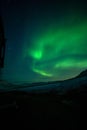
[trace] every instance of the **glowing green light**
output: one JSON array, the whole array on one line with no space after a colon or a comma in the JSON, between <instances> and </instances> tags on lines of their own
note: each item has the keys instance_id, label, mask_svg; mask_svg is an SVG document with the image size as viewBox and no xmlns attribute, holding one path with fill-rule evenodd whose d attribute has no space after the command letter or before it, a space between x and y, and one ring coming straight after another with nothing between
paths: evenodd
<instances>
[{"instance_id":1,"label":"glowing green light","mask_svg":"<svg viewBox=\"0 0 87 130\"><path fill-rule=\"evenodd\" d=\"M55 75L58 75L58 70L61 68L66 69L75 67L78 68L87 68L87 31L87 18L86 20L80 21L79 24L74 23L69 25L68 24L64 25L61 24L55 27L54 24L50 27L46 28L43 28L42 34L38 31L39 32L37 38L33 40L32 39L32 44L31 46L26 53L28 53L25 55L28 55L32 57L33 61L33 66L34 66L32 70L37 73L44 76L51 77ZM71 19L68 19L68 21L71 21ZM65 21L67 22L67 18ZM81 56L81 60L80 58Z\"/></svg>"},{"instance_id":2,"label":"glowing green light","mask_svg":"<svg viewBox=\"0 0 87 130\"><path fill-rule=\"evenodd\" d=\"M31 56L36 59L41 59L42 55L42 51L40 50L36 50L38 51L31 51Z\"/></svg>"},{"instance_id":3,"label":"glowing green light","mask_svg":"<svg viewBox=\"0 0 87 130\"><path fill-rule=\"evenodd\" d=\"M55 68L68 68L72 67L85 68L87 67L87 61L86 60L82 62L83 61L79 61L74 59L69 59L67 60L67 59L60 62L55 65Z\"/></svg>"},{"instance_id":4,"label":"glowing green light","mask_svg":"<svg viewBox=\"0 0 87 130\"><path fill-rule=\"evenodd\" d=\"M38 69L33 68L33 71L43 76L52 77L52 74L47 73L41 70L36 70Z\"/></svg>"},{"instance_id":5,"label":"glowing green light","mask_svg":"<svg viewBox=\"0 0 87 130\"><path fill-rule=\"evenodd\" d=\"M82 24L79 26L72 28L65 29L67 28L61 29L57 29L59 30L55 32L55 30L53 31L54 30L50 30L50 32L48 31L41 37L36 41L35 42L35 46L32 46L31 50L29 50L29 52L32 56L34 58L42 60L46 59L50 59L56 55L60 55L62 50L66 50L65 51L67 50L65 49L70 50L65 53L72 51L70 52L72 53L76 51L78 53L79 50L81 50L81 52L85 50L82 50L81 45L82 47L84 43L80 42L86 37L86 31L84 30L87 30L87 24L83 23L85 24ZM79 49L77 49L78 47Z\"/></svg>"}]
</instances>

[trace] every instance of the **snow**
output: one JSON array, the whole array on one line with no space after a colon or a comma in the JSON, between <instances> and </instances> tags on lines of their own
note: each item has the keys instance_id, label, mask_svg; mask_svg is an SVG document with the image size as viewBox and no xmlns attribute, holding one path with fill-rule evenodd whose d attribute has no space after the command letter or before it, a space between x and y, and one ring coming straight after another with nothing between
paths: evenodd
<instances>
[{"instance_id":1,"label":"snow","mask_svg":"<svg viewBox=\"0 0 87 130\"><path fill-rule=\"evenodd\" d=\"M37 92L35 93L40 92L40 93L43 92L41 93L45 92L54 91L58 92L57 91L62 93L63 92L67 91L69 89L73 89L83 85L87 84L87 76L84 77L76 78L64 81L59 82L45 83L40 83L39 85L39 83L35 85L34 83L32 87L32 84L29 83L28 85L28 83L26 84L27 83L18 85L16 84L11 84L5 81L0 81L0 90L3 91L12 91L10 90L14 91L15 90L29 92Z\"/></svg>"}]
</instances>

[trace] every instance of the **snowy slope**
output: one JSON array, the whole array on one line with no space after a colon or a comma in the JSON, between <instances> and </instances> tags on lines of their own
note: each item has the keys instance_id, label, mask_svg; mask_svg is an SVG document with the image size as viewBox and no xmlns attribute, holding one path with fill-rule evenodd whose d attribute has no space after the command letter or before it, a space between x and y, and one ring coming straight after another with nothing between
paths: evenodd
<instances>
[{"instance_id":1,"label":"snowy slope","mask_svg":"<svg viewBox=\"0 0 87 130\"><path fill-rule=\"evenodd\" d=\"M33 92L40 93L38 92L42 93L40 92L44 93L43 92L55 91L59 93L59 92L62 93L70 89L79 88L77 87L83 86L87 86L87 75L86 71L84 71L79 75L81 76L78 76L75 78L63 81L48 82L46 83L47 82L43 83L45 82L41 83L37 83L29 84L31 83L27 84L29 83L22 84L16 85L18 84L13 84L3 81L0 82L0 90L5 91L5 90L8 91L14 90L21 91L29 92Z\"/></svg>"},{"instance_id":2,"label":"snowy slope","mask_svg":"<svg viewBox=\"0 0 87 130\"><path fill-rule=\"evenodd\" d=\"M55 82L50 84L38 85L39 86L29 87L27 85L27 87L16 89L19 90L29 92L42 92L55 91L62 92L60 93L67 91L67 90L76 88L83 85L83 86L86 85L87 85L87 77L80 77L82 78L78 78L64 81L60 82L56 82L55 84Z\"/></svg>"}]
</instances>

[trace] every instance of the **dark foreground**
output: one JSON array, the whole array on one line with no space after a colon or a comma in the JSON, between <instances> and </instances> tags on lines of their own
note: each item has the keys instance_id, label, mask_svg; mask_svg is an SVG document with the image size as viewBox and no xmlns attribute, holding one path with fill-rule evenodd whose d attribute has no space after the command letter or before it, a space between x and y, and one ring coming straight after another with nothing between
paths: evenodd
<instances>
[{"instance_id":1,"label":"dark foreground","mask_svg":"<svg viewBox=\"0 0 87 130\"><path fill-rule=\"evenodd\" d=\"M0 93L0 125L3 129L5 127L7 128L9 127L17 129L36 129L40 130L51 129L63 130L64 129L71 130L84 129L84 127L87 128L86 126L87 118L87 86L80 86L80 87L76 89L70 90L63 94L59 94L54 91L52 93L52 91L47 93L39 94L31 93L27 93L19 91L8 92Z\"/></svg>"}]
</instances>

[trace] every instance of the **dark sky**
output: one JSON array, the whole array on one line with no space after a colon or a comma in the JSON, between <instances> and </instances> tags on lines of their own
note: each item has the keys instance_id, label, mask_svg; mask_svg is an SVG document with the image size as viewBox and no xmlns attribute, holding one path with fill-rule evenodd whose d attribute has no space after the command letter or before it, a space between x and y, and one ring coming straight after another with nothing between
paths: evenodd
<instances>
[{"instance_id":1,"label":"dark sky","mask_svg":"<svg viewBox=\"0 0 87 130\"><path fill-rule=\"evenodd\" d=\"M1 0L1 15L2 15L5 32L5 36L7 40L6 43L5 66L4 70L3 71L3 78L10 81L22 81L33 82L40 81L57 80L61 80L73 77L75 76L83 70L87 69L87 8L86 4L87 5L86 1L81 1L71 0L67 1L61 0L46 1L40 0Z\"/></svg>"}]
</instances>

